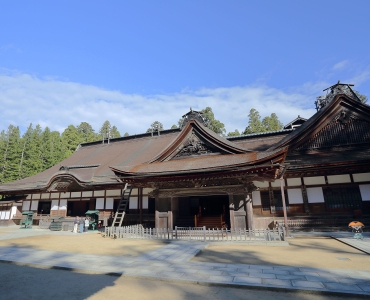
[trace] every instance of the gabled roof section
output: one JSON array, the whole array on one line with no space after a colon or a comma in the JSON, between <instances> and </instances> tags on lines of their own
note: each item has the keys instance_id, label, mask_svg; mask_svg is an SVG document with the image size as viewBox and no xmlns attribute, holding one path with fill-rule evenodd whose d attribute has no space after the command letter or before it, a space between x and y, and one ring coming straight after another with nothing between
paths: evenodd
<instances>
[{"instance_id":1,"label":"gabled roof section","mask_svg":"<svg viewBox=\"0 0 370 300\"><path fill-rule=\"evenodd\" d=\"M259 168L259 166L270 166L283 163L286 155L286 149L278 149L273 151L259 152L251 152L240 154L218 155L194 157L183 160L173 160L161 162L157 162L150 164L142 164L133 166L115 167L110 167L115 174L124 178L128 177L137 178L187 174L186 175L201 173L202 174L207 173L207 175L217 172L231 172L240 171L251 168Z\"/></svg>"},{"instance_id":2,"label":"gabled roof section","mask_svg":"<svg viewBox=\"0 0 370 300\"><path fill-rule=\"evenodd\" d=\"M231 142L215 133L211 130L199 123L197 120L192 119L187 121L185 126L175 140L163 151L153 159L147 162L149 163L160 162L176 159L195 157L202 155L223 154L242 154L250 151L243 148L234 143Z\"/></svg>"},{"instance_id":3,"label":"gabled roof section","mask_svg":"<svg viewBox=\"0 0 370 300\"><path fill-rule=\"evenodd\" d=\"M324 148L328 149L338 147L343 147L364 145L370 143L370 106L363 104L356 98L352 98L345 94L339 94L302 125L275 145L268 150L271 150L288 146L290 151L310 150Z\"/></svg>"},{"instance_id":4,"label":"gabled roof section","mask_svg":"<svg viewBox=\"0 0 370 300\"><path fill-rule=\"evenodd\" d=\"M298 117L289 123L284 126L283 129L294 129L300 126L305 122L308 120L299 116L301 115L298 115Z\"/></svg>"}]
</instances>

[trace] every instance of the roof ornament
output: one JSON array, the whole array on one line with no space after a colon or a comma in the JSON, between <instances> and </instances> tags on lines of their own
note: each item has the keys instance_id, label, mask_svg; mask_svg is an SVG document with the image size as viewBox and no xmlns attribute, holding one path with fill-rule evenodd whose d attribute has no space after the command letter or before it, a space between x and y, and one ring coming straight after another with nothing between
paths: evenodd
<instances>
[{"instance_id":1,"label":"roof ornament","mask_svg":"<svg viewBox=\"0 0 370 300\"><path fill-rule=\"evenodd\" d=\"M180 126L181 129L184 128L184 127L189 120L195 120L202 124L203 126L207 127L208 125L204 117L202 112L200 111L193 110L191 106L190 108L190 111L184 115L183 115L181 120L180 123L181 123Z\"/></svg>"},{"instance_id":2,"label":"roof ornament","mask_svg":"<svg viewBox=\"0 0 370 300\"><path fill-rule=\"evenodd\" d=\"M335 84L323 90L323 91L327 91L326 95L319 96L315 102L316 108L317 112L318 111L323 108L334 99L335 96L339 94L344 94L353 99L360 101L360 100L356 94L351 87L355 84L351 84L341 83L339 79L338 82Z\"/></svg>"}]
</instances>

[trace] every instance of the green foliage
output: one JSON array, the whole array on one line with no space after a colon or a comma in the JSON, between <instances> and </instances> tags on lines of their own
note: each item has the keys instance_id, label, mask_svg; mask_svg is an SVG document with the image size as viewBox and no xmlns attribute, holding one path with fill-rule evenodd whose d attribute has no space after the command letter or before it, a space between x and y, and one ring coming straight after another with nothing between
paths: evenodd
<instances>
[{"instance_id":1,"label":"green foliage","mask_svg":"<svg viewBox=\"0 0 370 300\"><path fill-rule=\"evenodd\" d=\"M63 145L65 149L65 158L69 157L76 149L80 143L81 142L79 134L76 127L74 125L70 125L63 131L62 136Z\"/></svg>"},{"instance_id":2,"label":"green foliage","mask_svg":"<svg viewBox=\"0 0 370 300\"><path fill-rule=\"evenodd\" d=\"M161 122L157 121L156 121L152 123L150 128L148 128L146 132L148 133L151 132L155 132L164 130L163 125Z\"/></svg>"},{"instance_id":3,"label":"green foliage","mask_svg":"<svg viewBox=\"0 0 370 300\"><path fill-rule=\"evenodd\" d=\"M177 129L179 127L175 124L171 126L171 129Z\"/></svg>"},{"instance_id":4,"label":"green foliage","mask_svg":"<svg viewBox=\"0 0 370 300\"><path fill-rule=\"evenodd\" d=\"M80 137L81 142L83 143L95 141L100 139L99 138L95 133L94 130L90 124L86 122L81 122L80 125L77 126L77 130Z\"/></svg>"},{"instance_id":5,"label":"green foliage","mask_svg":"<svg viewBox=\"0 0 370 300\"><path fill-rule=\"evenodd\" d=\"M261 122L261 117L259 113L256 109L252 108L250 111L249 116L248 114L249 120L248 125L244 131L243 134L248 134L265 132L281 130L283 127L283 125L279 120L276 114L274 113L273 112L270 116L266 116Z\"/></svg>"},{"instance_id":6,"label":"green foliage","mask_svg":"<svg viewBox=\"0 0 370 300\"><path fill-rule=\"evenodd\" d=\"M359 93L358 91L354 90L354 91L356 95L360 100L363 104L366 104L368 100L368 97L365 95Z\"/></svg>"},{"instance_id":7,"label":"green foliage","mask_svg":"<svg viewBox=\"0 0 370 300\"><path fill-rule=\"evenodd\" d=\"M31 123L21 138L20 131L18 127L10 125L7 130L0 131L0 183L3 183L20 179L34 175L57 164L72 154L77 148L80 143L82 143L102 140L101 134L96 134L90 124L86 122L82 122L76 127L70 124L61 134L57 131L51 131L47 126L43 131L40 125L34 127ZM121 136L116 126L111 126L109 121L105 121L100 131L105 133L108 128L112 139ZM124 136L128 136L127 132Z\"/></svg>"},{"instance_id":8,"label":"green foliage","mask_svg":"<svg viewBox=\"0 0 370 300\"><path fill-rule=\"evenodd\" d=\"M216 119L215 118L214 114L211 107L206 107L206 108L200 111L202 113L205 120L209 129L210 129L216 133L222 135L226 133L225 125L220 121Z\"/></svg>"},{"instance_id":9,"label":"green foliage","mask_svg":"<svg viewBox=\"0 0 370 300\"><path fill-rule=\"evenodd\" d=\"M130 133L126 132L125 133L123 136L126 137L130 135L128 134Z\"/></svg>"},{"instance_id":10,"label":"green foliage","mask_svg":"<svg viewBox=\"0 0 370 300\"><path fill-rule=\"evenodd\" d=\"M227 136L240 136L240 131L239 133L238 129L235 129L235 131L231 132L228 133Z\"/></svg>"}]
</instances>

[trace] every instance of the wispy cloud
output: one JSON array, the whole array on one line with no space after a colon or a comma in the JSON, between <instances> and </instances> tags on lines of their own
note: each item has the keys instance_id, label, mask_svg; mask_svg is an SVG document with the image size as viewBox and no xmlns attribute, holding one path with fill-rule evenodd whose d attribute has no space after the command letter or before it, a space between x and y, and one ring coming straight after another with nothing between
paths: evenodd
<instances>
[{"instance_id":1,"label":"wispy cloud","mask_svg":"<svg viewBox=\"0 0 370 300\"><path fill-rule=\"evenodd\" d=\"M254 85L223 88L204 88L197 90L185 90L172 94L158 94L147 96L136 94L124 94L119 91L109 90L93 86L53 79L43 79L27 74L8 72L0 72L0 101L2 112L2 117L0 121L0 129L5 129L10 124L18 125L24 130L30 123L39 124L43 127L47 126L52 130L62 131L70 124L77 125L83 121L90 123L97 131L106 119L117 126L121 133L128 132L132 134L145 132L152 122L157 120L163 123L165 128L169 128L178 121L180 117L192 108L198 110L202 109L208 106L212 107L216 118L224 122L227 131L244 130L248 122L248 115L251 108L257 109L263 117L275 112L283 123L288 123L299 115L309 117L315 112L313 103L315 99L312 95L313 87L321 89L322 84L307 84L290 92L287 92L264 85ZM318 96L321 91L317 90Z\"/></svg>"},{"instance_id":2,"label":"wispy cloud","mask_svg":"<svg viewBox=\"0 0 370 300\"><path fill-rule=\"evenodd\" d=\"M10 50L14 51L18 53L21 53L22 51L21 49L17 47L13 44L9 43L10 44L1 45L0 48L0 53L3 52L9 51Z\"/></svg>"},{"instance_id":3,"label":"wispy cloud","mask_svg":"<svg viewBox=\"0 0 370 300\"><path fill-rule=\"evenodd\" d=\"M344 69L348 64L350 62L347 60L343 60L335 64L332 68L333 71L336 71Z\"/></svg>"}]
</instances>

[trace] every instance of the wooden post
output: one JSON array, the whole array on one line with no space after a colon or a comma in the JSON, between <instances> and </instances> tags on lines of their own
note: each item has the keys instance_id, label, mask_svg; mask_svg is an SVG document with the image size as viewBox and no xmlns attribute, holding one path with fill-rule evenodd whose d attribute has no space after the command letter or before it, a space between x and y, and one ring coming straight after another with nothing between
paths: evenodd
<instances>
[{"instance_id":1,"label":"wooden post","mask_svg":"<svg viewBox=\"0 0 370 300\"><path fill-rule=\"evenodd\" d=\"M280 179L280 182L281 190L283 206L284 220L286 232L287 237L289 235L288 226L287 215L286 206L285 197L284 188L284 184L283 186L284 180L282 176Z\"/></svg>"},{"instance_id":2,"label":"wooden post","mask_svg":"<svg viewBox=\"0 0 370 300\"><path fill-rule=\"evenodd\" d=\"M143 188L141 187L139 188L138 189L138 196L139 206L140 220L140 224L142 224L143 220Z\"/></svg>"}]
</instances>

